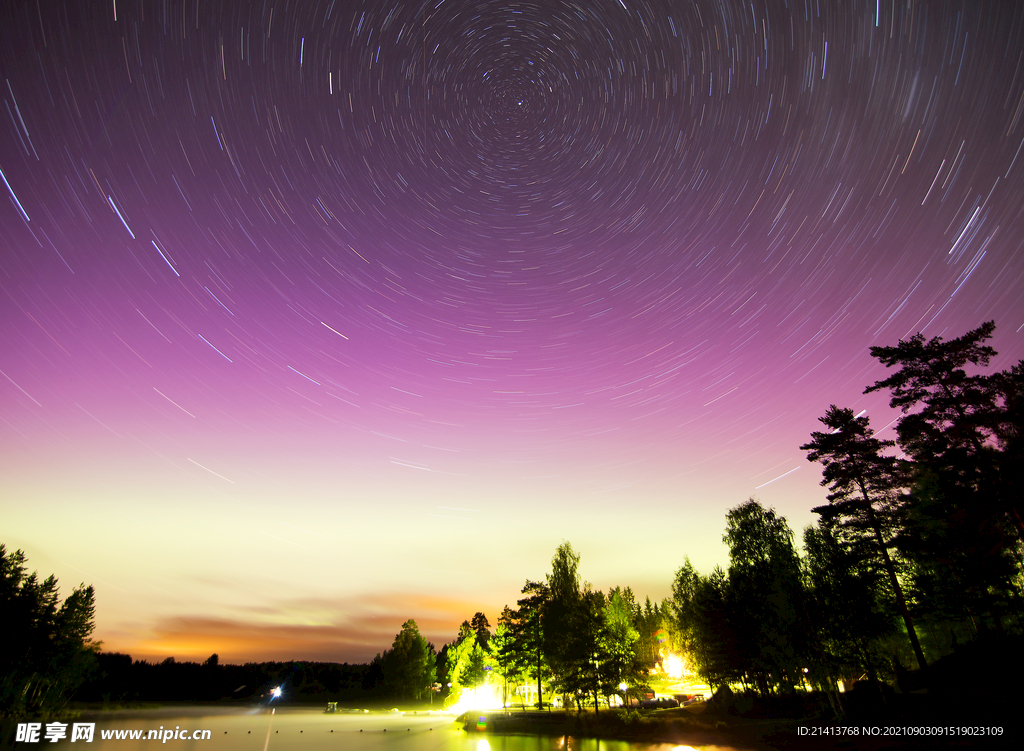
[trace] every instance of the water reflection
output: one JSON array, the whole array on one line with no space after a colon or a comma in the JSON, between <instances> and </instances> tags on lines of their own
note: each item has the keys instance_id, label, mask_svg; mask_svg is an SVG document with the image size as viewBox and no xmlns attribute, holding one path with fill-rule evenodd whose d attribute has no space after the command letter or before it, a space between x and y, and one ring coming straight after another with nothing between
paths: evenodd
<instances>
[{"instance_id":1,"label":"water reflection","mask_svg":"<svg viewBox=\"0 0 1024 751\"><path fill-rule=\"evenodd\" d=\"M193 708L179 709L172 715L168 709L91 715L83 720L95 722L95 739L91 748L111 747L123 751L155 748L146 738L113 740L111 735L118 731L147 731L162 727L211 730L210 740L169 740L160 747L166 751L274 751L289 749L307 751L737 751L726 747L639 743L625 741L578 738L573 736L551 737L520 735L483 735L462 730L449 715L414 713L326 714L319 710L280 708L273 714L254 712L241 708L234 710Z\"/></svg>"},{"instance_id":2,"label":"water reflection","mask_svg":"<svg viewBox=\"0 0 1024 751\"><path fill-rule=\"evenodd\" d=\"M571 736L553 738L552 737L508 736L491 736L487 739L480 739L476 741L475 751L736 751L735 749L719 746L699 746L653 743L640 743L617 740L578 738Z\"/></svg>"},{"instance_id":3,"label":"water reflection","mask_svg":"<svg viewBox=\"0 0 1024 751\"><path fill-rule=\"evenodd\" d=\"M488 739L477 740L476 751L737 751L733 749L719 746L692 746L688 745L640 743L617 740L579 738L568 736L555 738L522 736L492 736Z\"/></svg>"}]
</instances>

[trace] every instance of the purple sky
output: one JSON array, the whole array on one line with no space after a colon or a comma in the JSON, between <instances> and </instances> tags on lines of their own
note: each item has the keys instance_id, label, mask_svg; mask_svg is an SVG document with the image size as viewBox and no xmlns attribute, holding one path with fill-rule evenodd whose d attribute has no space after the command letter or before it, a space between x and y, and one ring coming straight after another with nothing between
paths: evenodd
<instances>
[{"instance_id":1,"label":"purple sky","mask_svg":"<svg viewBox=\"0 0 1024 751\"><path fill-rule=\"evenodd\" d=\"M726 562L724 512L753 495L786 515L798 535L824 496L819 471L798 450L831 402L868 412L877 428L894 420L884 394L860 395L883 372L867 351L916 332L953 338L994 317L999 369L1024 357L1024 10L1012 3L594 1L284 2L5 2L0 43L0 195L0 481L1 543L25 550L34 569L98 588L97 639L139 657L369 660L411 616L438 646L478 609L494 619L528 578L541 578L562 539L582 553L581 575L601 589L620 584L660 600L686 554L701 571Z\"/></svg>"}]
</instances>

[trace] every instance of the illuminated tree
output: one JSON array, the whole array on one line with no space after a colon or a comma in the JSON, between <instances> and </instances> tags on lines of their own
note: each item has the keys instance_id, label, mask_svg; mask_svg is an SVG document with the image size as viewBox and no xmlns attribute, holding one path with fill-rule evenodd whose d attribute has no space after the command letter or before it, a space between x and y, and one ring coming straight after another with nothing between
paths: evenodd
<instances>
[{"instance_id":1,"label":"illuminated tree","mask_svg":"<svg viewBox=\"0 0 1024 751\"><path fill-rule=\"evenodd\" d=\"M550 634L560 629L557 658L553 662L553 685L563 696L574 701L579 709L591 698L597 711L599 697L614 691L610 676L606 670L608 662L606 651L607 639L604 616L605 600L602 592L590 590L589 584L567 603L563 604L562 619L554 624L547 624L545 633Z\"/></svg>"},{"instance_id":2,"label":"illuminated tree","mask_svg":"<svg viewBox=\"0 0 1024 751\"><path fill-rule=\"evenodd\" d=\"M550 596L549 588L545 583L528 580L520 592L526 596L518 600L513 623L513 650L514 658L524 673L531 674L536 681L537 688L538 706L543 706L542 686L549 669L545 653L545 631L542 615L542 611Z\"/></svg>"},{"instance_id":3,"label":"illuminated tree","mask_svg":"<svg viewBox=\"0 0 1024 751\"><path fill-rule=\"evenodd\" d=\"M793 688L802 678L802 664L807 651L803 589L800 564L793 542L793 535L784 518L763 507L754 498L727 512L727 528L723 539L731 549L727 585L729 621L735 637L742 670L764 695L778 688Z\"/></svg>"},{"instance_id":4,"label":"illuminated tree","mask_svg":"<svg viewBox=\"0 0 1024 751\"><path fill-rule=\"evenodd\" d=\"M557 675L564 670L566 663L573 659L573 632L581 606L580 583L578 573L579 556L568 542L562 542L552 559L552 571L547 577L549 596L541 609L544 623L544 647L553 671Z\"/></svg>"},{"instance_id":5,"label":"illuminated tree","mask_svg":"<svg viewBox=\"0 0 1024 751\"><path fill-rule=\"evenodd\" d=\"M638 606L634 607L633 623L639 635L637 650L638 659L642 662L646 670L653 669L658 660L658 638L659 630L662 629L663 615L662 607L652 602L648 596L643 607Z\"/></svg>"},{"instance_id":6,"label":"illuminated tree","mask_svg":"<svg viewBox=\"0 0 1024 751\"><path fill-rule=\"evenodd\" d=\"M592 700L596 712L601 698L619 693L619 684L625 679L635 687L642 683L635 647L638 635L632 624L635 607L630 590L614 589L610 600L586 583L581 588L578 573L579 556L566 541L556 550L542 601L538 599L542 628L543 652L551 668L553 688L579 706Z\"/></svg>"},{"instance_id":7,"label":"illuminated tree","mask_svg":"<svg viewBox=\"0 0 1024 751\"><path fill-rule=\"evenodd\" d=\"M475 687L482 676L476 675L483 672L482 662L478 660L479 665L474 664L474 654L479 648L475 634L469 622L464 621L454 642L448 645L446 651L446 669L448 680L451 685L450 700L457 700L464 689Z\"/></svg>"},{"instance_id":8,"label":"illuminated tree","mask_svg":"<svg viewBox=\"0 0 1024 751\"><path fill-rule=\"evenodd\" d=\"M516 652L515 625L516 614L506 605L499 619L494 633L489 642L489 653L494 665L495 671L501 678L503 682L503 704L508 701L508 684L517 682L523 673L523 665Z\"/></svg>"},{"instance_id":9,"label":"illuminated tree","mask_svg":"<svg viewBox=\"0 0 1024 751\"><path fill-rule=\"evenodd\" d=\"M639 610L635 605L630 588L621 589L617 587L609 591L604 610L604 642L603 646L602 687L606 695L620 692L620 684L626 683L627 691L637 692L647 688L646 671L637 651L641 635L634 626L634 619Z\"/></svg>"},{"instance_id":10,"label":"illuminated tree","mask_svg":"<svg viewBox=\"0 0 1024 751\"><path fill-rule=\"evenodd\" d=\"M568 542L562 542L552 559L552 572L547 575L548 598L541 606L544 652L551 670L554 685L563 695L574 694L581 688L583 682L580 663L585 659L583 643L580 638L580 631L584 626L584 602L581 596L578 569L579 557Z\"/></svg>"},{"instance_id":11,"label":"illuminated tree","mask_svg":"<svg viewBox=\"0 0 1024 751\"><path fill-rule=\"evenodd\" d=\"M709 577L700 576L686 557L683 567L678 570L672 587L673 597L671 602L675 617L676 635L699 676L712 688L726 685L740 677L739 655L730 617L728 583L727 576L718 566Z\"/></svg>"},{"instance_id":12,"label":"illuminated tree","mask_svg":"<svg viewBox=\"0 0 1024 751\"><path fill-rule=\"evenodd\" d=\"M379 656L385 685L392 694L400 698L415 699L423 698L435 680L435 658L433 648L420 634L416 622L411 619L403 624L401 632L396 636L391 649Z\"/></svg>"}]
</instances>

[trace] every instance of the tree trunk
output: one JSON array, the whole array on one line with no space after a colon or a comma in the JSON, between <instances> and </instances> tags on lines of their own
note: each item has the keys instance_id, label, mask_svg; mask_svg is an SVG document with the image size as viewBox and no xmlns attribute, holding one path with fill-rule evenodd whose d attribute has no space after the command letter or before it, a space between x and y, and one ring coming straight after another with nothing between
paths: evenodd
<instances>
[{"instance_id":1,"label":"tree trunk","mask_svg":"<svg viewBox=\"0 0 1024 751\"><path fill-rule=\"evenodd\" d=\"M872 503L862 482L858 481L869 520L872 527L877 545L882 556L884 565L898 604L919 668L923 671L927 669L927 664L907 605L900 585L897 578L894 565L889 555L887 546L882 533L881 526L874 512Z\"/></svg>"},{"instance_id":2,"label":"tree trunk","mask_svg":"<svg viewBox=\"0 0 1024 751\"><path fill-rule=\"evenodd\" d=\"M541 678L541 654L538 640L537 657L537 681L538 709L543 709Z\"/></svg>"}]
</instances>

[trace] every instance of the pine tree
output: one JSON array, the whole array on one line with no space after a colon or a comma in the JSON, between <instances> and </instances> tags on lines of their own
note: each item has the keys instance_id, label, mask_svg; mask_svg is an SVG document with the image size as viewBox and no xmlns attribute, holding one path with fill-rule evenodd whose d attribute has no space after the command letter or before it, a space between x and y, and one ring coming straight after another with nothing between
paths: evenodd
<instances>
[{"instance_id":1,"label":"pine tree","mask_svg":"<svg viewBox=\"0 0 1024 751\"><path fill-rule=\"evenodd\" d=\"M904 412L897 428L899 443L910 459L913 474L902 547L912 559L920 591L929 592L929 604L939 617L969 617L979 628L988 620L997 626L1020 608L1015 580L1019 573L1019 548L1024 538L1019 495L1014 492L1014 473L1008 450L1020 434L1019 378L1014 371L994 375L968 374L967 366L984 367L997 352L985 343L996 328L992 320L960 337L946 341L937 336L927 341L920 333L891 347L871 347L871 354L888 367L899 367L893 374L867 388L865 394L887 388L891 393L890 405Z\"/></svg>"},{"instance_id":2,"label":"pine tree","mask_svg":"<svg viewBox=\"0 0 1024 751\"><path fill-rule=\"evenodd\" d=\"M831 491L827 497L830 505L813 508L827 523L836 521L845 533L844 540L855 556L878 562L884 571L906 629L913 651L921 669L926 669L927 665L890 551L892 537L886 530L891 530L903 499L899 491L901 480L900 466L895 458L884 454L885 450L894 446L894 442L877 439L870 431L868 417L855 417L852 409L842 409L832 405L820 420L829 430L825 432L812 432L810 442L801 446L801 450L808 451L808 459L823 464L823 485L828 485Z\"/></svg>"}]
</instances>

